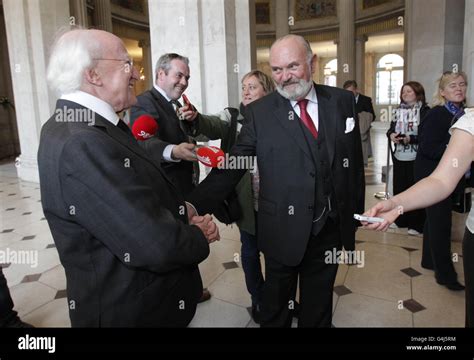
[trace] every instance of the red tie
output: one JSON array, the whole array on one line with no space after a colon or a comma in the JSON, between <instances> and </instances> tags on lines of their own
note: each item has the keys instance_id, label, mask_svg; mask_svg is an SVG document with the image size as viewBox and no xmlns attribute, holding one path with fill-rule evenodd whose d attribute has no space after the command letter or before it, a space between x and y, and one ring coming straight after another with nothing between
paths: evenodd
<instances>
[{"instance_id":1,"label":"red tie","mask_svg":"<svg viewBox=\"0 0 474 360\"><path fill-rule=\"evenodd\" d=\"M318 137L318 132L316 128L312 119L307 111L307 107L308 99L304 99L297 102L297 103L300 109L300 117L302 121L304 124L312 134L315 139Z\"/></svg>"}]
</instances>

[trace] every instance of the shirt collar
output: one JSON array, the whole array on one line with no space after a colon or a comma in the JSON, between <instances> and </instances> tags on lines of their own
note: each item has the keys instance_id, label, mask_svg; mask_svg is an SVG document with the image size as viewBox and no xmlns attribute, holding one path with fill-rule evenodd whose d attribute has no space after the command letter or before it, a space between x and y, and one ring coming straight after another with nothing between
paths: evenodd
<instances>
[{"instance_id":1,"label":"shirt collar","mask_svg":"<svg viewBox=\"0 0 474 360\"><path fill-rule=\"evenodd\" d=\"M99 98L83 91L77 90L77 91L67 94L61 96L60 99L70 101L76 103L85 107L93 111L101 116L116 126L121 118L117 115L111 105Z\"/></svg>"},{"instance_id":2,"label":"shirt collar","mask_svg":"<svg viewBox=\"0 0 474 360\"><path fill-rule=\"evenodd\" d=\"M153 85L156 90L169 102L173 101L169 98L164 90L159 87L159 86L155 84Z\"/></svg>"},{"instance_id":3,"label":"shirt collar","mask_svg":"<svg viewBox=\"0 0 474 360\"><path fill-rule=\"evenodd\" d=\"M317 96L314 85L312 85L311 89L306 96L305 99L308 99L310 103L311 102L315 104L318 104ZM299 101L294 100L290 100L290 102L293 108L295 108L298 102Z\"/></svg>"}]
</instances>

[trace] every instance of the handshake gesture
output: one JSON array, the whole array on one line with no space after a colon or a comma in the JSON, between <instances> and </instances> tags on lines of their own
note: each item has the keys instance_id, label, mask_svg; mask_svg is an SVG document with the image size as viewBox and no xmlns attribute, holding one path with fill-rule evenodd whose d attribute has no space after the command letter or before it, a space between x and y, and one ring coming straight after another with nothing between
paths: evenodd
<instances>
[{"instance_id":1,"label":"handshake gesture","mask_svg":"<svg viewBox=\"0 0 474 360\"><path fill-rule=\"evenodd\" d=\"M203 216L198 216L195 211L193 207L186 203L188 214L188 218L190 225L194 225L200 228L209 243L220 240L220 236L219 231L217 225L213 221L212 215L207 214Z\"/></svg>"}]
</instances>

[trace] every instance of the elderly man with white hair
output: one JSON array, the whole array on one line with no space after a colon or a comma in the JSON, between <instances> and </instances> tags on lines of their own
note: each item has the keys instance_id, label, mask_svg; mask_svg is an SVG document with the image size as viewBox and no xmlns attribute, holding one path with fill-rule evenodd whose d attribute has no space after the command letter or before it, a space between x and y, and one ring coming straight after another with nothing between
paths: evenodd
<instances>
[{"instance_id":1,"label":"elderly man with white hair","mask_svg":"<svg viewBox=\"0 0 474 360\"><path fill-rule=\"evenodd\" d=\"M219 239L218 229L209 215L195 217L188 220L186 206L182 196L154 161L150 159L137 144L126 124L116 114L137 102L133 90L138 73L121 40L112 34L97 30L72 30L62 35L54 45L49 63L47 76L50 86L60 94L53 116L42 127L38 158L41 186L42 206L66 273L69 310L72 327L106 327L187 326L194 314L203 287L197 265L209 255L209 243Z\"/></svg>"}]
</instances>

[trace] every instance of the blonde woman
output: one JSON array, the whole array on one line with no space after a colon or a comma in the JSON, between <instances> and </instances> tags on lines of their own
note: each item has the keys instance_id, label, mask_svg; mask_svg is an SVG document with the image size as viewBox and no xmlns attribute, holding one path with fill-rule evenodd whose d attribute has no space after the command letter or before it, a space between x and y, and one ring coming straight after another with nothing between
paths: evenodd
<instances>
[{"instance_id":1,"label":"blonde woman","mask_svg":"<svg viewBox=\"0 0 474 360\"><path fill-rule=\"evenodd\" d=\"M247 172L237 186L236 189L239 204L242 211L242 217L236 222L239 228L241 239L241 251L242 265L244 272L247 289L251 296L252 305L251 316L256 323L260 323L260 313L261 293L264 282L260 261L260 252L257 242L257 219L259 184L259 176L258 169L256 168ZM240 123L244 118L247 105L274 91L274 84L270 77L261 71L257 70L253 70L243 76L241 81L242 89L242 96L239 111L237 132L239 132L241 127ZM229 139L229 124L231 120L231 114L227 108L216 116L208 115L201 115L201 117L207 120L206 124L213 124L217 129L216 119L218 118L225 126L220 125L222 133L222 141L221 148L228 152L231 139Z\"/></svg>"},{"instance_id":2,"label":"blonde woman","mask_svg":"<svg viewBox=\"0 0 474 360\"><path fill-rule=\"evenodd\" d=\"M464 113L467 85L467 76L461 72L456 73L448 71L443 74L439 80L432 108L423 120L419 128L418 147L417 156L415 162L415 181L420 180L430 175L438 165L445 151L450 138L449 129ZM421 266L427 269L434 270L437 283L445 286L449 289L455 291L463 290L464 286L457 281L457 275L451 259L451 221L452 203L451 196L426 208L426 219L423 234L423 250Z\"/></svg>"}]
</instances>

